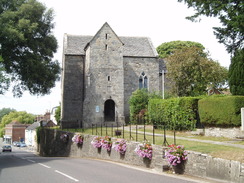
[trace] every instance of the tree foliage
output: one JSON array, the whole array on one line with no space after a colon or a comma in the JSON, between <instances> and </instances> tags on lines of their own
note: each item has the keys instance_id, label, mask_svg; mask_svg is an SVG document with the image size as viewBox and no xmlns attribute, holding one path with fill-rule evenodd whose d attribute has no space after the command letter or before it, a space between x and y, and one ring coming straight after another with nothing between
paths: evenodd
<instances>
[{"instance_id":1,"label":"tree foliage","mask_svg":"<svg viewBox=\"0 0 244 183\"><path fill-rule=\"evenodd\" d=\"M220 64L210 59L202 52L201 48L197 47L191 47L189 48L177 49L174 54L168 57L166 64L168 72L167 76L172 83L172 89L173 93L175 93L179 96L196 96L206 94L206 90L208 86L215 87L220 87L227 83L226 82L228 76L228 72L226 68L220 66Z\"/></svg>"},{"instance_id":2,"label":"tree foliage","mask_svg":"<svg viewBox=\"0 0 244 183\"><path fill-rule=\"evenodd\" d=\"M1 125L5 125L4 126L15 120L23 124L32 124L34 122L35 116L32 114L28 113L24 111L18 111L20 112L14 111L8 114L4 116L3 116Z\"/></svg>"},{"instance_id":3,"label":"tree foliage","mask_svg":"<svg viewBox=\"0 0 244 183\"><path fill-rule=\"evenodd\" d=\"M11 112L17 111L15 109L7 108L2 108L0 111L0 122L1 124L2 117L10 113Z\"/></svg>"},{"instance_id":4,"label":"tree foliage","mask_svg":"<svg viewBox=\"0 0 244 183\"><path fill-rule=\"evenodd\" d=\"M13 111L6 115L4 115L1 121L0 128L0 136L4 135L3 134L4 128L5 126L13 121L17 121L23 124L32 124L34 122L35 116L32 114L28 113L24 111L16 112L18 111Z\"/></svg>"},{"instance_id":5,"label":"tree foliage","mask_svg":"<svg viewBox=\"0 0 244 183\"><path fill-rule=\"evenodd\" d=\"M192 16L186 18L192 21L194 21L201 20L198 18L202 15L204 15L210 17L218 17L223 26L220 27L214 27L214 33L219 41L219 42L224 44L226 46L227 50L230 53L234 53L236 49L237 50L243 48L244 32L244 13L243 15L244 9L244 1L238 0L178 0L178 2L185 2L188 6L188 8L192 8L197 12Z\"/></svg>"},{"instance_id":6,"label":"tree foliage","mask_svg":"<svg viewBox=\"0 0 244 183\"><path fill-rule=\"evenodd\" d=\"M58 61L52 61L53 55L57 50L57 41L51 32L54 27L53 18L53 12L51 9L47 10L45 6L36 0L0 0L0 54L2 58L2 64L7 74L11 75L11 83L13 86L13 92L14 96L21 96L23 92L28 90L31 94L38 95L42 95L50 93L50 89L55 86L55 81L59 79L60 67ZM0 82L2 77L0 71Z\"/></svg>"},{"instance_id":7,"label":"tree foliage","mask_svg":"<svg viewBox=\"0 0 244 183\"><path fill-rule=\"evenodd\" d=\"M160 58L166 58L171 55L174 54L175 51L179 49L194 47L197 47L203 51L204 51L205 48L201 43L189 41L170 41L172 42L167 42L163 43L159 46L156 48Z\"/></svg>"},{"instance_id":8,"label":"tree foliage","mask_svg":"<svg viewBox=\"0 0 244 183\"><path fill-rule=\"evenodd\" d=\"M148 116L150 123L160 125L164 125L167 129L172 130L193 130L195 127L197 122L197 118L196 114L198 109L197 110L197 105L199 98L183 97L177 97L179 98L163 99L150 99L148 105Z\"/></svg>"},{"instance_id":9,"label":"tree foliage","mask_svg":"<svg viewBox=\"0 0 244 183\"><path fill-rule=\"evenodd\" d=\"M3 61L1 57L0 58L0 95L2 95L9 89L10 83L10 78L9 78L3 65L2 62Z\"/></svg>"},{"instance_id":10,"label":"tree foliage","mask_svg":"<svg viewBox=\"0 0 244 183\"><path fill-rule=\"evenodd\" d=\"M133 122L135 121L138 114L143 110L147 110L148 103L149 99L156 98L162 98L161 96L155 93L151 93L149 92L145 89L139 89L135 91L134 91L131 96L129 100L130 110L130 118L131 122Z\"/></svg>"},{"instance_id":11,"label":"tree foliage","mask_svg":"<svg viewBox=\"0 0 244 183\"><path fill-rule=\"evenodd\" d=\"M232 58L231 63L229 70L229 82L230 90L233 95L244 95L244 49L243 49L235 52L235 54Z\"/></svg>"},{"instance_id":12,"label":"tree foliage","mask_svg":"<svg viewBox=\"0 0 244 183\"><path fill-rule=\"evenodd\" d=\"M198 105L200 118L201 122L204 126L215 127L222 127L226 128L231 127L240 127L241 125L241 109L244 105L244 96L232 96L214 95L216 96L207 97L200 99Z\"/></svg>"},{"instance_id":13,"label":"tree foliage","mask_svg":"<svg viewBox=\"0 0 244 183\"><path fill-rule=\"evenodd\" d=\"M57 124L60 124L61 114L61 105L59 105L55 112L55 118L57 122Z\"/></svg>"}]
</instances>

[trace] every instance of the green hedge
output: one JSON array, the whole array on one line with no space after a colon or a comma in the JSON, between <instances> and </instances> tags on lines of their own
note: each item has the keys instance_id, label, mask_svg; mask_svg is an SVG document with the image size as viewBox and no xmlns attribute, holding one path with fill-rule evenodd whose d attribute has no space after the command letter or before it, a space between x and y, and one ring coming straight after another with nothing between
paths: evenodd
<instances>
[{"instance_id":1,"label":"green hedge","mask_svg":"<svg viewBox=\"0 0 244 183\"><path fill-rule=\"evenodd\" d=\"M182 97L182 98L160 99L153 99L149 100L148 108L148 112L149 122L153 124L166 125L167 129L174 130L191 130L195 128L197 120L198 108L198 102L199 98L191 97Z\"/></svg>"},{"instance_id":2,"label":"green hedge","mask_svg":"<svg viewBox=\"0 0 244 183\"><path fill-rule=\"evenodd\" d=\"M204 126L215 127L237 127L241 125L241 108L244 107L244 96L212 96L214 97L209 97L199 100L199 113L201 121L201 122Z\"/></svg>"}]
</instances>

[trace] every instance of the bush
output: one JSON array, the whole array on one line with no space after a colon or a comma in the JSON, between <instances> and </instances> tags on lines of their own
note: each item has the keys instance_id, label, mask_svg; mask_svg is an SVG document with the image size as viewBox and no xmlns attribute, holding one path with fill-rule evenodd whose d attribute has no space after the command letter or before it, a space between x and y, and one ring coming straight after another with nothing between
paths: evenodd
<instances>
[{"instance_id":1,"label":"bush","mask_svg":"<svg viewBox=\"0 0 244 183\"><path fill-rule=\"evenodd\" d=\"M148 106L148 103L149 99L156 98L161 98L161 96L159 94L155 93L151 92L153 93L148 92L147 89L138 89L132 93L132 95L129 100L130 110L130 119L131 123L135 123L138 119L138 118L145 118ZM142 119L144 120L146 119Z\"/></svg>"},{"instance_id":2,"label":"bush","mask_svg":"<svg viewBox=\"0 0 244 183\"><path fill-rule=\"evenodd\" d=\"M191 130L195 128L197 120L198 108L198 102L199 98L189 97L181 97L183 98L179 98L163 99L165 100L159 99L153 99L149 100L148 111L149 121L153 124L166 125L167 129L174 130Z\"/></svg>"},{"instance_id":3,"label":"bush","mask_svg":"<svg viewBox=\"0 0 244 183\"><path fill-rule=\"evenodd\" d=\"M37 127L36 130L36 140L37 144L40 144L40 140L41 136L40 138L41 134L42 127Z\"/></svg>"},{"instance_id":4,"label":"bush","mask_svg":"<svg viewBox=\"0 0 244 183\"><path fill-rule=\"evenodd\" d=\"M136 117L142 109L146 109L147 108L148 100L148 94L147 90L143 89L141 90L139 89L132 93L132 97L131 95L129 102L130 106L130 118L131 122L135 122L136 121Z\"/></svg>"},{"instance_id":5,"label":"bush","mask_svg":"<svg viewBox=\"0 0 244 183\"><path fill-rule=\"evenodd\" d=\"M199 101L199 112L201 123L205 125L205 126L214 127L239 127L241 124L241 108L244 107L244 97L242 96L213 96L211 97L204 98L200 100Z\"/></svg>"}]
</instances>

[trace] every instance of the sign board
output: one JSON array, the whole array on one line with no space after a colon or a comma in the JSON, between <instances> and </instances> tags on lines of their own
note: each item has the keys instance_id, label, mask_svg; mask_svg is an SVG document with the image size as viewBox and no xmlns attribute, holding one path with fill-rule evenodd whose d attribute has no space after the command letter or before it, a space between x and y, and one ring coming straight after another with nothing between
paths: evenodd
<instances>
[{"instance_id":1,"label":"sign board","mask_svg":"<svg viewBox=\"0 0 244 183\"><path fill-rule=\"evenodd\" d=\"M100 111L100 107L98 106L96 106L96 112L98 113Z\"/></svg>"}]
</instances>

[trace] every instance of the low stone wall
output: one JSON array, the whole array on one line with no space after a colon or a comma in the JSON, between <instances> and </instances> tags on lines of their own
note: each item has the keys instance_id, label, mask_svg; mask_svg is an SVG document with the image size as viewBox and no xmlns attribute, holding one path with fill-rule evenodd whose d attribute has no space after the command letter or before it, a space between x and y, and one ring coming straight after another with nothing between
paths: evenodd
<instances>
[{"instance_id":1,"label":"low stone wall","mask_svg":"<svg viewBox=\"0 0 244 183\"><path fill-rule=\"evenodd\" d=\"M84 142L82 146L78 146L72 142L71 138L72 138L74 134L68 132L69 138L68 142L63 142L60 138L61 135L65 133L65 132L49 129L41 130L40 139L39 152L41 156L48 156L75 157L83 157L100 159L123 163L132 165L145 167L156 170L160 172L164 171L163 167L167 167L167 160L163 158L163 149L161 146L153 145L153 156L152 160L146 160L138 156L134 151L138 143L139 142L127 142L127 150L124 156L119 154L119 153L112 149L112 151L108 152L104 149L99 150L95 148L90 144L94 136L89 135L85 135ZM188 159L185 169L185 173L190 175L202 177L207 178L212 178L226 181L231 182L240 183L244 182L244 165L239 162L235 161L227 160L216 158L206 155L194 152L189 152Z\"/></svg>"},{"instance_id":2,"label":"low stone wall","mask_svg":"<svg viewBox=\"0 0 244 183\"><path fill-rule=\"evenodd\" d=\"M187 163L185 173L190 174L188 175L193 175L201 177L212 178L227 181L225 182L242 183L244 182L244 164L237 161L227 160L219 158L214 158L208 155L195 152L189 152L189 159Z\"/></svg>"},{"instance_id":3,"label":"low stone wall","mask_svg":"<svg viewBox=\"0 0 244 183\"><path fill-rule=\"evenodd\" d=\"M235 127L237 128L219 128L216 127L212 128L205 128L204 131L204 135L207 136L223 137L232 138L244 138L244 131L241 131L241 130L240 126L239 128Z\"/></svg>"}]
</instances>

